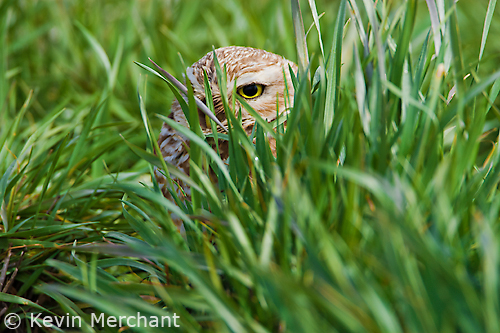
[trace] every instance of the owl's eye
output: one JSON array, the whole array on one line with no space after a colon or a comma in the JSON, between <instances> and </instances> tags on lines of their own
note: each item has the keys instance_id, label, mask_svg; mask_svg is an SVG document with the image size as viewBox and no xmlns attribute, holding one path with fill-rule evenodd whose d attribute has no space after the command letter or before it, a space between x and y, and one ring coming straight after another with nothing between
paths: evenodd
<instances>
[{"instance_id":1,"label":"owl's eye","mask_svg":"<svg viewBox=\"0 0 500 333\"><path fill-rule=\"evenodd\" d=\"M263 93L263 85L259 84L251 84L238 88L238 91L237 89L238 94L246 99L250 99L255 98L259 96Z\"/></svg>"}]
</instances>

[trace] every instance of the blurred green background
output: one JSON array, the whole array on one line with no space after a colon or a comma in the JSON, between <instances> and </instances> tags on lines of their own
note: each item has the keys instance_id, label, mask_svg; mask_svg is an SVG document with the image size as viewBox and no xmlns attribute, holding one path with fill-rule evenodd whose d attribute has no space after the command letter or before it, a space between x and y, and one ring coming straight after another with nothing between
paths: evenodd
<instances>
[{"instance_id":1,"label":"blurred green background","mask_svg":"<svg viewBox=\"0 0 500 333\"><path fill-rule=\"evenodd\" d=\"M215 46L240 45L266 49L296 61L295 41L289 0L262 0L253 2L204 0L162 1L147 0L137 1L11 1L3 0L1 4L2 32L0 71L9 79L0 83L0 100L4 101L10 89L16 90L17 101L9 100L10 107L2 109L4 124L7 119L5 112L15 113L31 88L35 95L33 106L27 113L32 122L42 117L55 107L63 106L77 110L102 94L107 83L104 65L78 26L77 21L93 35L111 61L121 51L116 83L110 96L106 118L135 123L140 120L136 95L140 75L147 74L132 62L148 63L148 56L180 79L186 67L196 61ZM459 1L457 5L464 62L466 67L476 62L488 1ZM147 107L149 113L165 113L173 97L164 83L153 77L149 81ZM496 37L500 32L500 23L495 14L490 30L490 38L487 43L481 73L488 73L497 68L500 61L500 43ZM318 13L327 12L320 20L325 50L330 50L338 1L317 1ZM418 13L414 33L422 41L431 25L426 4L423 0L418 2ZM317 32L313 27L308 34L309 52L319 54ZM305 29L309 28L313 22L307 2L303 1L302 7ZM388 7L398 8L402 1L390 1ZM64 114L68 120L76 116L70 110ZM160 121L153 117L154 129L159 129ZM412 53L418 55L420 44L412 48Z\"/></svg>"}]
</instances>

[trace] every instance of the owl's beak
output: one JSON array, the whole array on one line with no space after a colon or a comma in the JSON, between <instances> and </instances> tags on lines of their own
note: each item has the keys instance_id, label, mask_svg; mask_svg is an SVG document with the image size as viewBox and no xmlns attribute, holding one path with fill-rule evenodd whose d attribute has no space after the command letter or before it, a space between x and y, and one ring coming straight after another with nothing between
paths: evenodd
<instances>
[{"instance_id":1,"label":"owl's beak","mask_svg":"<svg viewBox=\"0 0 500 333\"><path fill-rule=\"evenodd\" d=\"M174 77L169 73L163 69L158 65L150 58L148 58L153 65L164 74L167 80L180 90L183 94L183 95L187 97L188 91L186 87ZM220 121L202 101L195 96L194 97L195 102L197 107L218 125L225 131L228 132L228 130Z\"/></svg>"}]
</instances>

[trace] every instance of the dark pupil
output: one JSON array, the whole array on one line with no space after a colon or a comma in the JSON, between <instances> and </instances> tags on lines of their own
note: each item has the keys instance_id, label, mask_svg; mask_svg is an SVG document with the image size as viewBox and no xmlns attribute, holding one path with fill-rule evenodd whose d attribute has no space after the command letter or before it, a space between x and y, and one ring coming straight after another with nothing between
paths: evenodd
<instances>
[{"instance_id":1,"label":"dark pupil","mask_svg":"<svg viewBox=\"0 0 500 333\"><path fill-rule=\"evenodd\" d=\"M252 85L248 85L244 87L243 88L243 93L247 96L253 96L257 94L258 90L257 86L254 84L250 84Z\"/></svg>"}]
</instances>

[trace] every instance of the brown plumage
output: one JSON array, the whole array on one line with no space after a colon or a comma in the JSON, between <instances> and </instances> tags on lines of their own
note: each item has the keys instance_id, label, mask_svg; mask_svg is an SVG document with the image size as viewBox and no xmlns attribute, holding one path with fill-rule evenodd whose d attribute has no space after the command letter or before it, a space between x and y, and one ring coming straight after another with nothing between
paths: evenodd
<instances>
[{"instance_id":1,"label":"brown plumage","mask_svg":"<svg viewBox=\"0 0 500 333\"><path fill-rule=\"evenodd\" d=\"M265 119L272 122L276 117L276 106L278 100L278 109L280 114L287 111L293 102L294 92L289 72L290 65L295 73L298 67L293 63L278 55L263 50L246 47L229 46L215 50L216 55L221 67L227 66L227 93L229 97L229 105L232 105L231 97L235 82L238 94L246 99L249 105ZM196 97L205 102L204 76L202 71L206 71L211 88L216 117L227 127L227 123L216 76L213 52L209 52L197 62L187 69L188 82L192 85ZM189 154L185 147L190 145L188 139L164 123L158 141L162 155L166 162L177 167L181 171L189 175ZM174 101L169 117L184 126L189 127L188 123L178 101ZM255 120L249 113L242 109L242 126L249 135L252 131ZM172 199L167 187L166 177L155 168L155 177L165 197ZM177 179L173 179L176 193L182 198L190 196L190 188ZM212 130L203 113L199 111L200 124L204 134L210 134ZM221 144L219 150L224 161L228 157L227 144L220 140ZM286 84L288 95L286 94L284 72L287 80ZM236 110L240 109L239 101L236 101ZM274 142L270 142L274 154L275 146ZM217 132L224 131L218 126ZM183 193L177 186L182 186Z\"/></svg>"}]
</instances>

